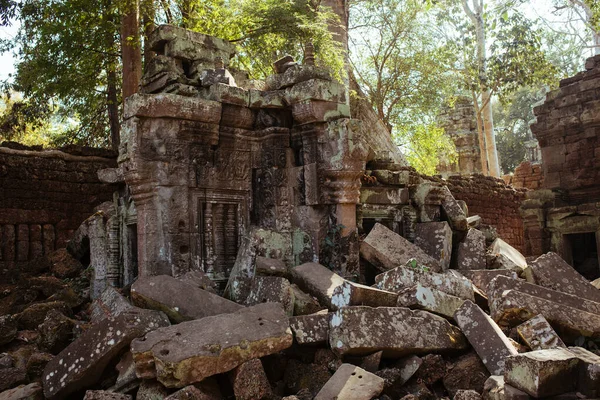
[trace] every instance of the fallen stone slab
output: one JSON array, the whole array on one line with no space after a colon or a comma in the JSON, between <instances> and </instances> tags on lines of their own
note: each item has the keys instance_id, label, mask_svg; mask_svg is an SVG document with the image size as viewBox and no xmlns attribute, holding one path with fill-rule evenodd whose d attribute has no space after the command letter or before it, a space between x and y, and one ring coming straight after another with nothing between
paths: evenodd
<instances>
[{"instance_id":1,"label":"fallen stone slab","mask_svg":"<svg viewBox=\"0 0 600 400\"><path fill-rule=\"evenodd\" d=\"M282 260L257 256L255 260L255 271L256 275L269 276L276 276L286 278L290 278L290 270L285 264Z\"/></svg>"},{"instance_id":2,"label":"fallen stone slab","mask_svg":"<svg viewBox=\"0 0 600 400\"><path fill-rule=\"evenodd\" d=\"M439 261L442 271L449 270L452 252L452 231L449 225L445 220L441 222L435 222L417 223L415 230L415 239L414 244L418 246L426 252L431 257Z\"/></svg>"},{"instance_id":3,"label":"fallen stone slab","mask_svg":"<svg viewBox=\"0 0 600 400\"><path fill-rule=\"evenodd\" d=\"M383 272L397 267L403 265L411 259L416 259L418 263L427 267L432 271L439 273L442 269L439 261L430 256L418 246L409 241L381 224L377 223L361 243L360 248L360 255L377 269Z\"/></svg>"},{"instance_id":4,"label":"fallen stone slab","mask_svg":"<svg viewBox=\"0 0 600 400\"><path fill-rule=\"evenodd\" d=\"M457 253L456 258L457 268L459 271L468 270L475 270L486 269L486 246L485 235L479 230L471 228L469 229L465 238L458 245L456 252Z\"/></svg>"},{"instance_id":5,"label":"fallen stone slab","mask_svg":"<svg viewBox=\"0 0 600 400\"><path fill-rule=\"evenodd\" d=\"M556 349L550 349L534 351L513 356L507 358L504 376L505 383L527 393L536 398L558 395L576 390L578 366L579 360L570 352L566 349Z\"/></svg>"},{"instance_id":6,"label":"fallen stone slab","mask_svg":"<svg viewBox=\"0 0 600 400\"><path fill-rule=\"evenodd\" d=\"M291 285L294 297L294 311L293 315L297 316L300 315L307 315L315 313L324 309L315 298L302 291L297 285L293 284Z\"/></svg>"},{"instance_id":7,"label":"fallen stone slab","mask_svg":"<svg viewBox=\"0 0 600 400\"><path fill-rule=\"evenodd\" d=\"M370 400L377 396L383 391L384 385L384 380L376 375L356 366L349 364L342 364L334 374L318 393L314 400L334 400L339 399Z\"/></svg>"},{"instance_id":8,"label":"fallen stone slab","mask_svg":"<svg viewBox=\"0 0 600 400\"><path fill-rule=\"evenodd\" d=\"M311 345L324 344L327 342L329 334L329 322L332 314L327 312L308 315L298 316L292 317L289 319L290 327L298 344L303 345Z\"/></svg>"},{"instance_id":9,"label":"fallen stone slab","mask_svg":"<svg viewBox=\"0 0 600 400\"><path fill-rule=\"evenodd\" d=\"M134 304L139 307L153 309L164 312L173 323L202 318L209 316L234 312L242 308L240 305L192 285L167 275L160 275L138 278L133 284L131 290L131 297Z\"/></svg>"},{"instance_id":10,"label":"fallen stone slab","mask_svg":"<svg viewBox=\"0 0 600 400\"><path fill-rule=\"evenodd\" d=\"M581 347L569 347L569 351L580 360L578 370L577 391L582 393L589 398L597 398L600 394L600 356L592 352Z\"/></svg>"},{"instance_id":11,"label":"fallen stone slab","mask_svg":"<svg viewBox=\"0 0 600 400\"><path fill-rule=\"evenodd\" d=\"M76 391L88 387L101 378L102 372L111 360L120 354L122 350L128 346L132 340L158 328L168 326L169 322L166 316L162 313L149 310L133 310L124 312L114 318L109 318L93 325L85 331L73 342L47 364L44 370L42 381L44 389L44 395L48 398L63 398Z\"/></svg>"},{"instance_id":12,"label":"fallen stone slab","mask_svg":"<svg viewBox=\"0 0 600 400\"><path fill-rule=\"evenodd\" d=\"M503 375L492 375L485 381L482 396L484 400L504 400L504 388L505 384Z\"/></svg>"},{"instance_id":13,"label":"fallen stone slab","mask_svg":"<svg viewBox=\"0 0 600 400\"><path fill-rule=\"evenodd\" d=\"M545 318L541 314L534 317L520 325L516 329L520 337L531 350L539 350L555 348L559 347L566 348L564 343Z\"/></svg>"},{"instance_id":14,"label":"fallen stone slab","mask_svg":"<svg viewBox=\"0 0 600 400\"><path fill-rule=\"evenodd\" d=\"M497 237L492 243L489 249L490 253L496 256L501 256L509 262L502 263L513 267L508 269L510 269L516 272L521 275L527 267L527 262L524 256L515 248L503 240Z\"/></svg>"},{"instance_id":15,"label":"fallen stone slab","mask_svg":"<svg viewBox=\"0 0 600 400\"><path fill-rule=\"evenodd\" d=\"M294 294L290 283L286 278L271 276L256 276L251 279L249 293L243 304L247 306L251 306L267 302L273 302L280 303L289 316L293 315L294 307Z\"/></svg>"},{"instance_id":16,"label":"fallen stone slab","mask_svg":"<svg viewBox=\"0 0 600 400\"><path fill-rule=\"evenodd\" d=\"M214 293L216 293L217 286L215 282L210 279L204 272L200 271L189 271L184 274L175 278L190 284L191 284L201 289Z\"/></svg>"},{"instance_id":17,"label":"fallen stone slab","mask_svg":"<svg viewBox=\"0 0 600 400\"><path fill-rule=\"evenodd\" d=\"M87 390L83 399L84 400L131 400L134 398L130 395L112 392L101 390Z\"/></svg>"},{"instance_id":18,"label":"fallen stone slab","mask_svg":"<svg viewBox=\"0 0 600 400\"><path fill-rule=\"evenodd\" d=\"M42 400L44 399L42 387L39 383L35 382L27 385L22 385L12 389L0 393L0 400Z\"/></svg>"},{"instance_id":19,"label":"fallen stone slab","mask_svg":"<svg viewBox=\"0 0 600 400\"><path fill-rule=\"evenodd\" d=\"M482 270L464 270L460 273L472 281L474 285L478 287L482 291L487 293L487 288L489 284L492 280L498 276L504 276L508 277L512 279L518 279L518 275L515 271L507 269L486 269Z\"/></svg>"},{"instance_id":20,"label":"fallen stone slab","mask_svg":"<svg viewBox=\"0 0 600 400\"><path fill-rule=\"evenodd\" d=\"M398 295L397 307L406 307L414 309L420 309L434 313L450 319L454 316L455 312L461 307L465 300L455 296L450 295L433 288L418 284L412 287L402 290Z\"/></svg>"},{"instance_id":21,"label":"fallen stone slab","mask_svg":"<svg viewBox=\"0 0 600 400\"><path fill-rule=\"evenodd\" d=\"M493 375L500 375L504 373L505 362L506 358L512 355L516 355L517 351L506 336L495 322L479 307L470 301L466 301L455 314L454 317L458 325L489 371Z\"/></svg>"},{"instance_id":22,"label":"fallen stone slab","mask_svg":"<svg viewBox=\"0 0 600 400\"><path fill-rule=\"evenodd\" d=\"M451 193L447 186L443 186L442 190L444 197L441 206L444 216L448 221L450 225L453 230L464 231L469 230L468 225L467 216L465 212L459 203L454 197Z\"/></svg>"},{"instance_id":23,"label":"fallen stone slab","mask_svg":"<svg viewBox=\"0 0 600 400\"><path fill-rule=\"evenodd\" d=\"M460 390L474 390L479 393L483 392L485 382L490 376L488 369L476 352L472 351L448 363L442 382L443 386L450 396L454 396Z\"/></svg>"},{"instance_id":24,"label":"fallen stone slab","mask_svg":"<svg viewBox=\"0 0 600 400\"><path fill-rule=\"evenodd\" d=\"M254 400L271 399L273 393L260 359L252 359L235 368L231 373L230 378L232 382L233 389L236 400Z\"/></svg>"},{"instance_id":25,"label":"fallen stone slab","mask_svg":"<svg viewBox=\"0 0 600 400\"><path fill-rule=\"evenodd\" d=\"M580 274L557 254L550 252L539 257L531 263L525 273L531 276L536 284L558 291L570 294L593 301L600 303L600 291L591 284Z\"/></svg>"},{"instance_id":26,"label":"fallen stone slab","mask_svg":"<svg viewBox=\"0 0 600 400\"><path fill-rule=\"evenodd\" d=\"M468 346L465 338L458 328L450 324L446 319L427 312L399 307L382 307L374 308L362 306L341 308L332 315L330 323L329 342L332 349L337 355L366 355L378 351L383 351L383 357L399 357L412 354L421 354L463 349Z\"/></svg>"},{"instance_id":27,"label":"fallen stone slab","mask_svg":"<svg viewBox=\"0 0 600 400\"><path fill-rule=\"evenodd\" d=\"M374 373L379 370L383 353L381 350L370 355L366 356L360 358L358 362L352 363L368 371L369 372Z\"/></svg>"},{"instance_id":28,"label":"fallen stone slab","mask_svg":"<svg viewBox=\"0 0 600 400\"><path fill-rule=\"evenodd\" d=\"M394 292L386 291L348 281L345 281L342 285L338 286L333 290L333 294L331 302L333 311L342 307L358 305L363 305L373 307L392 307L397 305L398 294Z\"/></svg>"},{"instance_id":29,"label":"fallen stone slab","mask_svg":"<svg viewBox=\"0 0 600 400\"><path fill-rule=\"evenodd\" d=\"M469 280L451 270L443 274L424 271L418 268L413 268L405 266L401 266L375 276L375 287L383 290L397 292L413 286L419 284L425 287L430 287L453 296L470 300L474 299L472 284Z\"/></svg>"},{"instance_id":30,"label":"fallen stone slab","mask_svg":"<svg viewBox=\"0 0 600 400\"><path fill-rule=\"evenodd\" d=\"M313 296L324 306L333 309L332 300L335 288L344 284L345 279L335 273L322 265L317 263L306 263L292 268L292 280L300 289Z\"/></svg>"},{"instance_id":31,"label":"fallen stone slab","mask_svg":"<svg viewBox=\"0 0 600 400\"><path fill-rule=\"evenodd\" d=\"M242 309L234 313L218 315L181 323L177 325L159 329L131 343L131 348L136 366L136 374L143 379L156 379L168 388L182 387L201 381L210 376L229 371L247 361L281 351L291 346L293 341L292 333L289 327L288 318L280 304L274 303L264 303L259 305Z\"/></svg>"},{"instance_id":32,"label":"fallen stone slab","mask_svg":"<svg viewBox=\"0 0 600 400\"><path fill-rule=\"evenodd\" d=\"M91 307L91 322L96 323L110 317L115 317L126 311L134 309L134 308L127 299L112 286L108 286L99 297L94 300Z\"/></svg>"}]
</instances>

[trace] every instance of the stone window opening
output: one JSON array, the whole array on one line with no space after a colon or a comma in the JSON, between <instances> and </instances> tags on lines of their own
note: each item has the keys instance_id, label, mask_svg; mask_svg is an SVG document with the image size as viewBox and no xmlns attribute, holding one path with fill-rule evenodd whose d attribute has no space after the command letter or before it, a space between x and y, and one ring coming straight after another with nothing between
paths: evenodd
<instances>
[{"instance_id":1,"label":"stone window opening","mask_svg":"<svg viewBox=\"0 0 600 400\"><path fill-rule=\"evenodd\" d=\"M598 235L594 232L567 234L563 235L563 241L565 248L565 252L566 261L583 276L590 281L600 278L600 262L598 256Z\"/></svg>"}]
</instances>

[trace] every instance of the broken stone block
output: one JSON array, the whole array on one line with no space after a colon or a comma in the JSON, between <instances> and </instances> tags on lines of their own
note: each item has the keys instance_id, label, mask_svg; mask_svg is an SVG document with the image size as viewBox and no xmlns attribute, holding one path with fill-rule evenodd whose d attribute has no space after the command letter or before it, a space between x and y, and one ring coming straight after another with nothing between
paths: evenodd
<instances>
[{"instance_id":1,"label":"broken stone block","mask_svg":"<svg viewBox=\"0 0 600 400\"><path fill-rule=\"evenodd\" d=\"M76 321L68 317L56 310L52 310L47 313L46 318L43 323L38 326L38 331L41 335L38 339L38 344L42 350L47 351L53 354L57 354L69 344L73 338L73 330L77 323Z\"/></svg>"},{"instance_id":2,"label":"broken stone block","mask_svg":"<svg viewBox=\"0 0 600 400\"><path fill-rule=\"evenodd\" d=\"M150 333L141 339L133 341L131 348L136 366L137 376L146 379L156 379L167 387L183 387L202 380L210 376L229 371L246 361L278 352L292 346L293 337L289 327L288 318L280 305L276 303L265 303L255 306L241 309L235 313L206 317L199 320L187 321L171 327L162 328Z\"/></svg>"},{"instance_id":3,"label":"broken stone block","mask_svg":"<svg viewBox=\"0 0 600 400\"><path fill-rule=\"evenodd\" d=\"M517 354L517 351L496 323L479 307L470 301L466 301L459 310L455 313L454 317L458 325L484 363L489 372L493 375L501 375L504 371L505 361L506 357Z\"/></svg>"},{"instance_id":4,"label":"broken stone block","mask_svg":"<svg viewBox=\"0 0 600 400\"><path fill-rule=\"evenodd\" d=\"M278 74L282 74L287 71L287 69L291 67L295 62L295 61L292 56L288 55L286 55L273 63L273 67L276 73Z\"/></svg>"},{"instance_id":5,"label":"broken stone block","mask_svg":"<svg viewBox=\"0 0 600 400\"><path fill-rule=\"evenodd\" d=\"M136 394L136 400L154 400L163 399L169 395L165 387L159 383L155 381L147 380L142 380L140 384L139 388Z\"/></svg>"},{"instance_id":6,"label":"broken stone block","mask_svg":"<svg viewBox=\"0 0 600 400\"><path fill-rule=\"evenodd\" d=\"M424 271L418 268L414 268L406 266L401 266L375 276L375 287L383 290L397 292L413 286L419 284L425 287L430 287L453 296L465 299L474 300L472 284L469 280L451 270L443 274Z\"/></svg>"},{"instance_id":7,"label":"broken stone block","mask_svg":"<svg viewBox=\"0 0 600 400\"><path fill-rule=\"evenodd\" d=\"M276 276L286 278L286 279L290 277L290 271L282 260L257 256L255 262L255 271L256 275L267 276Z\"/></svg>"},{"instance_id":8,"label":"broken stone block","mask_svg":"<svg viewBox=\"0 0 600 400\"><path fill-rule=\"evenodd\" d=\"M10 343L16 337L18 329L17 324L17 320L11 315L0 316L0 346Z\"/></svg>"},{"instance_id":9,"label":"broken stone block","mask_svg":"<svg viewBox=\"0 0 600 400\"><path fill-rule=\"evenodd\" d=\"M361 188L360 204L365 204L399 205L405 204L409 204L410 198L408 189L404 188L380 186L370 186Z\"/></svg>"},{"instance_id":10,"label":"broken stone block","mask_svg":"<svg viewBox=\"0 0 600 400\"><path fill-rule=\"evenodd\" d=\"M303 292L297 285L293 284L291 285L294 297L294 316L303 315L307 315L315 313L323 309L324 307L320 305L318 301L313 297Z\"/></svg>"},{"instance_id":11,"label":"broken stone block","mask_svg":"<svg viewBox=\"0 0 600 400\"><path fill-rule=\"evenodd\" d=\"M527 393L536 398L558 395L575 390L577 379L577 369L579 361L575 356L566 349L562 349L557 348L529 352L511 356L506 359L506 368L504 374L505 383Z\"/></svg>"},{"instance_id":12,"label":"broken stone block","mask_svg":"<svg viewBox=\"0 0 600 400\"><path fill-rule=\"evenodd\" d=\"M581 347L569 347L569 351L580 360L578 371L578 377L577 390L589 398L597 398L600 393L600 356L592 352Z\"/></svg>"},{"instance_id":13,"label":"broken stone block","mask_svg":"<svg viewBox=\"0 0 600 400\"><path fill-rule=\"evenodd\" d=\"M418 284L412 287L402 290L398 295L397 307L404 307L420 309L434 313L450 319L454 316L455 312L461 307L465 300L448 294L435 289Z\"/></svg>"},{"instance_id":14,"label":"broken stone block","mask_svg":"<svg viewBox=\"0 0 600 400\"><path fill-rule=\"evenodd\" d=\"M468 229L467 215L463 208L456 200L450 192L447 186L443 186L442 190L444 196L441 205L442 210L445 217L448 221L450 225L453 230L463 231L467 231Z\"/></svg>"},{"instance_id":15,"label":"broken stone block","mask_svg":"<svg viewBox=\"0 0 600 400\"><path fill-rule=\"evenodd\" d=\"M492 375L485 381L482 396L484 400L504 400L504 377L499 375Z\"/></svg>"},{"instance_id":16,"label":"broken stone block","mask_svg":"<svg viewBox=\"0 0 600 400\"><path fill-rule=\"evenodd\" d=\"M315 263L306 263L292 268L292 281L296 284L304 291L317 298L321 304L331 309L333 308L332 300L333 294L335 288L344 284L345 280L341 277L322 265Z\"/></svg>"},{"instance_id":17,"label":"broken stone block","mask_svg":"<svg viewBox=\"0 0 600 400\"><path fill-rule=\"evenodd\" d=\"M35 382L27 385L22 385L15 388L4 391L0 394L0 400L43 400L44 398L43 394L42 387L39 383Z\"/></svg>"},{"instance_id":18,"label":"broken stone block","mask_svg":"<svg viewBox=\"0 0 600 400\"><path fill-rule=\"evenodd\" d=\"M496 277L500 275L508 277L512 279L518 279L517 273L512 270L506 269L486 269L482 270L464 270L460 273L472 281L474 285L478 287L481 291L487 292L487 288L490 282Z\"/></svg>"},{"instance_id":19,"label":"broken stone block","mask_svg":"<svg viewBox=\"0 0 600 400\"><path fill-rule=\"evenodd\" d=\"M156 311L144 310L136 310L134 311L127 311L114 318L107 319L93 325L85 331L72 343L46 365L43 378L44 395L48 398L64 398L69 394L86 387L94 383L101 378L101 374L108 363L130 344L133 339L142 336L152 330L169 325L169 321L165 315Z\"/></svg>"},{"instance_id":20,"label":"broken stone block","mask_svg":"<svg viewBox=\"0 0 600 400\"><path fill-rule=\"evenodd\" d=\"M449 364L443 379L443 385L452 397L460 390L473 390L479 393L483 391L485 382L490 375L486 367L478 355L474 351L460 357L456 361Z\"/></svg>"},{"instance_id":21,"label":"broken stone block","mask_svg":"<svg viewBox=\"0 0 600 400\"><path fill-rule=\"evenodd\" d=\"M559 347L565 348L566 347L564 343L545 318L540 314L518 326L516 328L520 337L531 350L538 350L549 349Z\"/></svg>"},{"instance_id":22,"label":"broken stone block","mask_svg":"<svg viewBox=\"0 0 600 400\"><path fill-rule=\"evenodd\" d=\"M469 229L465 238L459 243L456 251L457 253L457 268L459 271L466 270L477 270L486 268L486 248L485 237L483 233L476 229Z\"/></svg>"},{"instance_id":23,"label":"broken stone block","mask_svg":"<svg viewBox=\"0 0 600 400\"><path fill-rule=\"evenodd\" d=\"M421 358L414 356L409 356L399 360L392 368L387 368L374 373L385 380L385 388L384 392L394 397L398 396L399 389L412 378L419 369L422 364Z\"/></svg>"},{"instance_id":24,"label":"broken stone block","mask_svg":"<svg viewBox=\"0 0 600 400\"><path fill-rule=\"evenodd\" d=\"M420 223L416 224L415 239L414 244L418 246L426 252L430 256L440 262L441 269L445 271L449 269L452 252L452 231L448 223L444 221L440 222L434 222Z\"/></svg>"},{"instance_id":25,"label":"broken stone block","mask_svg":"<svg viewBox=\"0 0 600 400\"><path fill-rule=\"evenodd\" d=\"M133 361L133 357L130 351L127 351L121 358L115 367L118 373L118 376L114 386L111 389L111 391L121 392L125 393L139 386L139 380L136 375L135 370L135 364Z\"/></svg>"},{"instance_id":26,"label":"broken stone block","mask_svg":"<svg viewBox=\"0 0 600 400\"><path fill-rule=\"evenodd\" d=\"M184 388L173 393L163 400L221 400L225 397L221 393L218 383L214 380L209 378L198 384L187 386Z\"/></svg>"},{"instance_id":27,"label":"broken stone block","mask_svg":"<svg viewBox=\"0 0 600 400\"><path fill-rule=\"evenodd\" d=\"M208 316L234 312L243 307L219 296L167 275L139 277L131 287L131 297L134 304L139 307L153 309L164 312L174 324L188 320L198 319Z\"/></svg>"},{"instance_id":28,"label":"broken stone block","mask_svg":"<svg viewBox=\"0 0 600 400\"><path fill-rule=\"evenodd\" d=\"M520 276L527 267L527 262L524 256L516 249L501 239L499 238L494 240L489 249L490 253L498 257L507 259L506 261L502 261L499 263L507 268L517 272Z\"/></svg>"},{"instance_id":29,"label":"broken stone block","mask_svg":"<svg viewBox=\"0 0 600 400\"><path fill-rule=\"evenodd\" d=\"M441 355L437 354L429 354L421 358L422 363L417 371L416 370L415 376L416 380L424 382L426 385L430 386L441 380L444 376L446 372L446 362Z\"/></svg>"},{"instance_id":30,"label":"broken stone block","mask_svg":"<svg viewBox=\"0 0 600 400\"><path fill-rule=\"evenodd\" d=\"M356 399L357 400L369 400L377 396L383 391L384 383L383 379L363 369L350 364L343 364L319 392L314 400Z\"/></svg>"},{"instance_id":31,"label":"broken stone block","mask_svg":"<svg viewBox=\"0 0 600 400\"><path fill-rule=\"evenodd\" d=\"M395 307L382 307L374 308L362 306L355 307L345 307L337 311L332 315L330 323L329 343L333 351L339 355L365 355L378 351L383 351L383 357L400 357L404 355L464 349L467 345L466 340L458 328L451 325L446 319L424 311L414 311L407 308Z\"/></svg>"},{"instance_id":32,"label":"broken stone block","mask_svg":"<svg viewBox=\"0 0 600 400\"><path fill-rule=\"evenodd\" d=\"M370 355L361 358L358 364L359 367L364 369L369 372L374 373L379 370L380 365L383 353L381 350Z\"/></svg>"},{"instance_id":33,"label":"broken stone block","mask_svg":"<svg viewBox=\"0 0 600 400\"><path fill-rule=\"evenodd\" d=\"M134 309L127 299L112 286L108 286L99 297L94 300L91 307L91 322L96 323L110 317L116 317L125 311Z\"/></svg>"},{"instance_id":34,"label":"broken stone block","mask_svg":"<svg viewBox=\"0 0 600 400\"><path fill-rule=\"evenodd\" d=\"M72 315L71 310L65 302L59 301L55 301L53 302L40 303L32 304L20 313L15 315L20 329L29 330L35 330L39 325L43 323L48 313L53 310L60 312L65 315L70 316Z\"/></svg>"},{"instance_id":35,"label":"broken stone block","mask_svg":"<svg viewBox=\"0 0 600 400\"><path fill-rule=\"evenodd\" d=\"M458 390L455 395L454 394L453 400L481 400L482 396L477 392L473 390Z\"/></svg>"},{"instance_id":36,"label":"broken stone block","mask_svg":"<svg viewBox=\"0 0 600 400\"><path fill-rule=\"evenodd\" d=\"M314 363L318 365L323 365L327 367L331 372L335 372L343 363L341 359L336 356L329 348L320 348L316 350L314 358Z\"/></svg>"},{"instance_id":37,"label":"broken stone block","mask_svg":"<svg viewBox=\"0 0 600 400\"><path fill-rule=\"evenodd\" d=\"M293 315L294 307L294 302L293 291L290 282L284 278L272 276L256 276L251 279L250 291L243 304L249 306L267 302L273 302L280 303L289 316Z\"/></svg>"},{"instance_id":38,"label":"broken stone block","mask_svg":"<svg viewBox=\"0 0 600 400\"><path fill-rule=\"evenodd\" d=\"M410 260L414 259L420 264L425 266L435 272L441 272L441 267L439 261L430 256L422 249L381 224L377 223L360 245L360 255L377 269L383 272L387 271L405 264Z\"/></svg>"},{"instance_id":39,"label":"broken stone block","mask_svg":"<svg viewBox=\"0 0 600 400\"><path fill-rule=\"evenodd\" d=\"M210 279L204 272L200 271L189 271L182 275L176 278L201 289L208 291L212 293L216 293L217 286L215 282Z\"/></svg>"},{"instance_id":40,"label":"broken stone block","mask_svg":"<svg viewBox=\"0 0 600 400\"><path fill-rule=\"evenodd\" d=\"M252 359L235 368L231 373L230 378L231 379L236 400L253 400L270 399L272 395L272 390L261 362L259 359Z\"/></svg>"},{"instance_id":41,"label":"broken stone block","mask_svg":"<svg viewBox=\"0 0 600 400\"><path fill-rule=\"evenodd\" d=\"M363 305L373 307L392 307L396 306L398 295L397 293L381 290L349 281L345 281L342 285L338 286L333 290L333 294L331 302L333 310L348 306L359 305Z\"/></svg>"},{"instance_id":42,"label":"broken stone block","mask_svg":"<svg viewBox=\"0 0 600 400\"><path fill-rule=\"evenodd\" d=\"M600 291L592 285L580 274L572 267L568 264L556 253L551 252L539 257L529 265L526 274L531 275L535 283L542 286L558 291L566 293L600 303Z\"/></svg>"},{"instance_id":43,"label":"broken stone block","mask_svg":"<svg viewBox=\"0 0 600 400\"><path fill-rule=\"evenodd\" d=\"M84 400L131 400L133 399L131 395L129 395L101 390L87 390L83 399Z\"/></svg>"},{"instance_id":44,"label":"broken stone block","mask_svg":"<svg viewBox=\"0 0 600 400\"><path fill-rule=\"evenodd\" d=\"M329 333L329 323L332 313L318 313L315 314L291 317L289 321L290 323L290 327L298 344L302 345L319 344L324 344L327 342Z\"/></svg>"}]
</instances>

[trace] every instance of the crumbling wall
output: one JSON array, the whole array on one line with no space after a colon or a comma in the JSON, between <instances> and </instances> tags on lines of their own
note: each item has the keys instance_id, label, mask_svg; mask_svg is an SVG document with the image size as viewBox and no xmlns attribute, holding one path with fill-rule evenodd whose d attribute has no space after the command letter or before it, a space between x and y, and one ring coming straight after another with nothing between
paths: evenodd
<instances>
[{"instance_id":1,"label":"crumbling wall","mask_svg":"<svg viewBox=\"0 0 600 400\"><path fill-rule=\"evenodd\" d=\"M510 184L516 188L524 188L534 190L540 189L543 184L542 165L539 163L533 163L529 161L524 161L515 168L514 174L510 180Z\"/></svg>"},{"instance_id":2,"label":"crumbling wall","mask_svg":"<svg viewBox=\"0 0 600 400\"><path fill-rule=\"evenodd\" d=\"M101 203L112 199L112 194L115 190L114 186L101 183L96 175L98 170L116 165L115 155L111 151L87 148L71 147L58 150L44 150L15 145L3 144L0 148L0 269L5 273L12 271L28 262L65 245L73 231L87 218L93 213L94 207Z\"/></svg>"},{"instance_id":3,"label":"crumbling wall","mask_svg":"<svg viewBox=\"0 0 600 400\"><path fill-rule=\"evenodd\" d=\"M514 247L522 251L524 250L524 239L523 220L519 213L519 209L525 198L526 189L516 189L507 185L500 179L477 174L469 176L452 176L447 179L447 183L451 192L456 199L465 201L468 207L469 215L478 215L482 218L482 222L493 226L497 229L498 235Z\"/></svg>"}]
</instances>

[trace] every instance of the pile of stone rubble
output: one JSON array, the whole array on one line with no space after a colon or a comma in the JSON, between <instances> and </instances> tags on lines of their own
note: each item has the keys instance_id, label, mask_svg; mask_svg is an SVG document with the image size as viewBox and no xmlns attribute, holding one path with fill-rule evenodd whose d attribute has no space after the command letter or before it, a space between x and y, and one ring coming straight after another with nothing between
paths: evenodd
<instances>
[{"instance_id":1,"label":"pile of stone rubble","mask_svg":"<svg viewBox=\"0 0 600 400\"><path fill-rule=\"evenodd\" d=\"M46 398L127 399L239 399L436 399L595 398L600 387L600 356L575 344L592 347L600 332L600 292L555 254L550 253L528 263L519 252L498 238L488 248L484 233L472 226L463 241L452 250L453 222L418 223L414 243L377 223L360 245L362 262L379 272L372 287L348 281L320 264L308 263L289 269L281 260L257 257L252 265L253 277L231 276L223 298L211 280L198 271L180 277L158 276L139 278L124 294L110 287L91 306L91 324L70 344L47 363L40 381L2 392L0 399ZM475 227L479 218L471 216L466 223ZM448 269L451 263L460 269Z\"/></svg>"}]
</instances>

